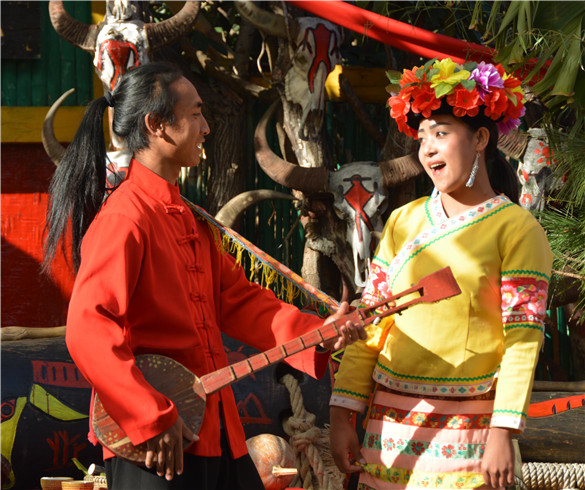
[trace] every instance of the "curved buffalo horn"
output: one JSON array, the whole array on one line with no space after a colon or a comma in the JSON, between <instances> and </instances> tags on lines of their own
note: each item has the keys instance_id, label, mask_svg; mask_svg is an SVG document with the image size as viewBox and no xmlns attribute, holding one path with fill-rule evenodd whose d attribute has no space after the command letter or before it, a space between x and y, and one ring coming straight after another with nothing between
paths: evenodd
<instances>
[{"instance_id":1,"label":"curved buffalo horn","mask_svg":"<svg viewBox=\"0 0 585 490\"><path fill-rule=\"evenodd\" d=\"M56 32L66 40L75 46L86 51L93 53L95 48L98 30L98 25L90 25L79 21L69 15L65 9L63 1L49 1L49 13L51 22Z\"/></svg>"},{"instance_id":2,"label":"curved buffalo horn","mask_svg":"<svg viewBox=\"0 0 585 490\"><path fill-rule=\"evenodd\" d=\"M239 13L245 20L264 33L270 35L283 38L287 38L287 30L286 21L284 17L260 8L251 1L236 1L235 5ZM289 20L289 29L292 39L296 39L300 28L296 20Z\"/></svg>"},{"instance_id":3,"label":"curved buffalo horn","mask_svg":"<svg viewBox=\"0 0 585 490\"><path fill-rule=\"evenodd\" d=\"M148 39L149 49L155 50L172 44L190 31L194 24L200 8L200 1L186 1L184 5L180 11L172 17L161 22L157 23L151 23L145 24L144 28Z\"/></svg>"},{"instance_id":4,"label":"curved buffalo horn","mask_svg":"<svg viewBox=\"0 0 585 490\"><path fill-rule=\"evenodd\" d=\"M227 202L218 212L214 218L227 227L231 228L240 214L244 212L247 208L263 200L276 199L295 200L292 195L272 190L262 189L243 192Z\"/></svg>"},{"instance_id":5,"label":"curved buffalo horn","mask_svg":"<svg viewBox=\"0 0 585 490\"><path fill-rule=\"evenodd\" d=\"M408 155L390 160L382 161L378 164L382 174L384 188L388 189L396 186L420 175L424 172L424 170L415 153L413 153Z\"/></svg>"},{"instance_id":6,"label":"curved buffalo horn","mask_svg":"<svg viewBox=\"0 0 585 490\"><path fill-rule=\"evenodd\" d=\"M280 100L276 100L270 107L259 122L255 130L254 139L255 153L259 165L270 178L281 185L300 191L307 195L328 191L328 184L329 170L324 167L315 167L309 168L300 166L289 162L276 155L269 146L266 136L266 129L268 122L278 107Z\"/></svg>"},{"instance_id":7,"label":"curved buffalo horn","mask_svg":"<svg viewBox=\"0 0 585 490\"><path fill-rule=\"evenodd\" d=\"M55 165L59 164L66 150L58 141L54 133L53 123L56 112L67 97L75 91L75 89L71 88L56 100L48 111L43 123L42 130L42 142L46 152Z\"/></svg>"},{"instance_id":8,"label":"curved buffalo horn","mask_svg":"<svg viewBox=\"0 0 585 490\"><path fill-rule=\"evenodd\" d=\"M499 150L503 152L507 156L516 160L521 159L524 154L528 144L529 135L523 132L514 131L506 135L500 134L497 145Z\"/></svg>"}]
</instances>

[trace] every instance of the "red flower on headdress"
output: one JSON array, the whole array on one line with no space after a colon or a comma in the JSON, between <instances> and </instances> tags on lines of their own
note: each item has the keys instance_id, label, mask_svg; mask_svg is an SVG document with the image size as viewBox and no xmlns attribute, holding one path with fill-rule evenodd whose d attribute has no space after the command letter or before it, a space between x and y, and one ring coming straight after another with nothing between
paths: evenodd
<instances>
[{"instance_id":1,"label":"red flower on headdress","mask_svg":"<svg viewBox=\"0 0 585 490\"><path fill-rule=\"evenodd\" d=\"M447 101L453 108L453 114L457 117L470 116L472 117L477 115L479 111L479 101L480 97L478 92L475 88L471 91L469 91L463 87L455 89L453 93L447 96Z\"/></svg>"},{"instance_id":2,"label":"red flower on headdress","mask_svg":"<svg viewBox=\"0 0 585 490\"><path fill-rule=\"evenodd\" d=\"M410 126L408 125L407 118L406 116L402 116L401 118L395 120L397 124L399 131L408 136L409 136L414 139L418 139L418 135L417 131Z\"/></svg>"},{"instance_id":3,"label":"red flower on headdress","mask_svg":"<svg viewBox=\"0 0 585 490\"><path fill-rule=\"evenodd\" d=\"M420 84L421 80L417 79L416 72L419 67L415 67L411 70L403 69L403 75L399 82L400 86L404 88L400 91L402 97L408 99L411 95L414 90L418 88L416 84ZM424 75L422 80L426 80L426 75ZM406 88L405 86L409 84L413 84Z\"/></svg>"},{"instance_id":4,"label":"red flower on headdress","mask_svg":"<svg viewBox=\"0 0 585 490\"><path fill-rule=\"evenodd\" d=\"M516 99L515 104L509 99L507 105L506 114L512 119L518 119L524 115L525 111L524 106L522 103L523 96L522 93L515 92L513 95Z\"/></svg>"},{"instance_id":5,"label":"red flower on headdress","mask_svg":"<svg viewBox=\"0 0 585 490\"><path fill-rule=\"evenodd\" d=\"M390 108L390 115L396 122L400 131L407 135L416 139L417 135L416 131L407 124L407 115L411 108L411 104L400 96L393 96L388 99L388 104Z\"/></svg>"},{"instance_id":6,"label":"red flower on headdress","mask_svg":"<svg viewBox=\"0 0 585 490\"><path fill-rule=\"evenodd\" d=\"M504 83L504 88L511 90L512 90L518 87L521 87L521 81L513 76L509 76L509 77L503 79ZM521 91L522 90L518 90L515 92L520 93Z\"/></svg>"},{"instance_id":7,"label":"red flower on headdress","mask_svg":"<svg viewBox=\"0 0 585 490\"><path fill-rule=\"evenodd\" d=\"M438 109L441 105L441 100L436 98L434 90L426 85L418 88L412 93L413 100L411 105L412 109L415 113L421 113L426 118L430 117L433 110Z\"/></svg>"},{"instance_id":8,"label":"red flower on headdress","mask_svg":"<svg viewBox=\"0 0 585 490\"><path fill-rule=\"evenodd\" d=\"M388 99L388 104L390 108L390 113L391 117L395 119L406 115L410 109L410 103L401 96L393 96Z\"/></svg>"},{"instance_id":9,"label":"red flower on headdress","mask_svg":"<svg viewBox=\"0 0 585 490\"><path fill-rule=\"evenodd\" d=\"M496 120L502 116L508 105L508 100L505 89L494 88L491 93L486 94L484 101L485 105L485 114L492 119Z\"/></svg>"}]
</instances>

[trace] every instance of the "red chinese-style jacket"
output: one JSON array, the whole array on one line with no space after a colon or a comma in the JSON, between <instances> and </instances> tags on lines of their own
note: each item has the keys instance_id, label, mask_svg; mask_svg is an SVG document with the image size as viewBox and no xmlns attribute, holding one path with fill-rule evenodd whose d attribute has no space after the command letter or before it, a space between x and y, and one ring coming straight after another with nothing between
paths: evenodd
<instances>
[{"instance_id":1,"label":"red chinese-style jacket","mask_svg":"<svg viewBox=\"0 0 585 490\"><path fill-rule=\"evenodd\" d=\"M99 395L105 409L137 446L172 426L178 415L174 403L149 385L135 365L133 356L148 353L165 355L179 362L199 377L226 366L228 362L221 337L222 332L263 352L321 326L322 320L278 300L272 292L250 283L230 255L221 252L216 236L207 223L196 219L181 199L178 189L133 159L128 178L109 197L90 226L83 240L81 265L75 283L68 311L66 342L74 362ZM208 396L198 442L191 445L186 452L203 456L220 456L220 424L225 428L233 457L237 458L247 453L244 435L231 387ZM314 377L322 377L326 368L329 356L316 353L313 348L286 359L290 364ZM112 453L104 447L104 458L112 457ZM90 429L90 441L98 442Z\"/></svg>"}]
</instances>

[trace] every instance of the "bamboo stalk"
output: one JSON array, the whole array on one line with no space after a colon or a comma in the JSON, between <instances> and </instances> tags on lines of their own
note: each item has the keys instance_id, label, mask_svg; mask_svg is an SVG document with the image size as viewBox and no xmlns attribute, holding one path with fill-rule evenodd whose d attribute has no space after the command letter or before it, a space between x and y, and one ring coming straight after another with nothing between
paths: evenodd
<instances>
[{"instance_id":1,"label":"bamboo stalk","mask_svg":"<svg viewBox=\"0 0 585 490\"><path fill-rule=\"evenodd\" d=\"M11 341L29 339L33 339L64 336L66 328L65 326L51 327L35 327L13 326L9 326L0 328L0 341Z\"/></svg>"},{"instance_id":2,"label":"bamboo stalk","mask_svg":"<svg viewBox=\"0 0 585 490\"><path fill-rule=\"evenodd\" d=\"M296 475L299 471L295 468L284 468L279 465L275 465L272 469L272 475L277 476L283 476Z\"/></svg>"}]
</instances>

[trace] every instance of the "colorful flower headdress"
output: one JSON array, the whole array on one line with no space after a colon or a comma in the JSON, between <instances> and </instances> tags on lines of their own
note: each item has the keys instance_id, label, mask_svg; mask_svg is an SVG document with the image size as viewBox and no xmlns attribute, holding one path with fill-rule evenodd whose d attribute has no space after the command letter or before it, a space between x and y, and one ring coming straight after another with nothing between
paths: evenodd
<instances>
[{"instance_id":1,"label":"colorful flower headdress","mask_svg":"<svg viewBox=\"0 0 585 490\"><path fill-rule=\"evenodd\" d=\"M388 101L391 117L396 120L400 131L416 139L417 130L409 124L409 114L419 114L425 118L430 117L432 113L440 108L445 99L455 117L469 116L473 117L479 115L481 106L484 115L497 122L498 130L504 134L519 126L521 118L525 113L523 92L520 80L506 73L502 66L482 62L478 63L470 62L460 65L447 58L441 60L431 60L424 65L410 70L405 69L400 78L396 80L389 74L392 83L401 85L397 95L391 96Z\"/></svg>"}]
</instances>

